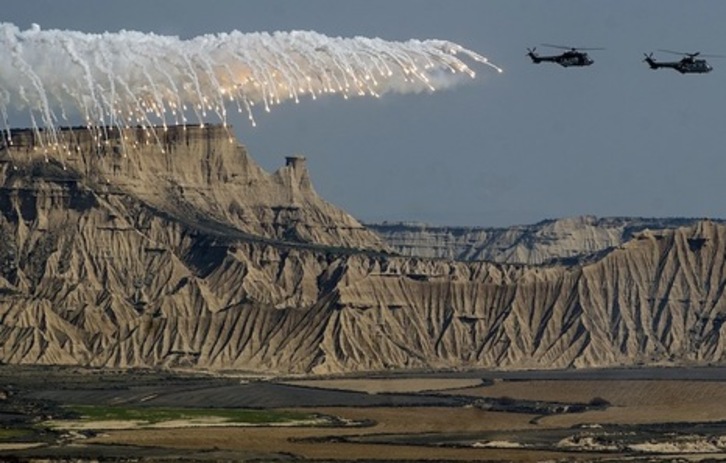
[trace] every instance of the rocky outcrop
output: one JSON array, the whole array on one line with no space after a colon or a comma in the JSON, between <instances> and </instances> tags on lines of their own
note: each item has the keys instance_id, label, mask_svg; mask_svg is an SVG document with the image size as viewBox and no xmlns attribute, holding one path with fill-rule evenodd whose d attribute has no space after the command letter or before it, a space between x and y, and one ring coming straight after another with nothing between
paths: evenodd
<instances>
[{"instance_id":1,"label":"rocky outcrop","mask_svg":"<svg viewBox=\"0 0 726 463\"><path fill-rule=\"evenodd\" d=\"M587 262L569 265L533 266L390 256L378 240L349 216L316 198L298 159L271 176L258 169L239 147L224 148L220 129L196 129L187 143L183 129L175 128L180 139L164 145L165 153L154 153L154 148L108 149L88 138L78 141L75 160L50 156L48 160L21 133L5 151L0 207L0 359L6 363L65 364L117 367L185 367L291 373L322 373L413 368L545 368L647 364L701 364L723 361L726 308L724 304L726 227L707 220L685 228L635 234L633 239ZM279 214L274 208L300 203L298 216Z\"/></svg>"},{"instance_id":2,"label":"rocky outcrop","mask_svg":"<svg viewBox=\"0 0 726 463\"><path fill-rule=\"evenodd\" d=\"M401 255L469 261L480 260L508 263L541 264L558 260L575 261L584 256L618 246L631 239L634 234L647 229L660 230L694 225L700 219L658 218L598 218L591 215L561 219L547 220L531 225L522 225L503 228L463 227L439 227L413 222L366 224L368 228L374 231L397 253Z\"/></svg>"},{"instance_id":3,"label":"rocky outcrop","mask_svg":"<svg viewBox=\"0 0 726 463\"><path fill-rule=\"evenodd\" d=\"M227 126L201 126L172 127L153 131L141 128L119 131L115 129L95 132L82 128L61 131L55 144L40 145L38 140L49 138L29 130L15 131L6 149L0 152L0 161L4 167L4 191L34 189L38 181L44 184L49 180L82 184L95 195L133 197L147 206L171 216L225 233L231 229L252 236L275 240L377 250L385 248L378 236L370 232L351 216L319 198L312 186L303 157L289 157L285 166L270 175L262 170L232 136ZM40 190L59 187L38 186Z\"/></svg>"},{"instance_id":4,"label":"rocky outcrop","mask_svg":"<svg viewBox=\"0 0 726 463\"><path fill-rule=\"evenodd\" d=\"M493 282L482 279L434 278L424 282L410 279L387 284L369 279L341 293L347 306L377 308L392 299L393 287L404 287L398 292L405 301L398 310L383 311L381 330L384 334L376 350L364 356L353 343L348 343L354 351L340 357L340 369L351 368L350 358L367 358L380 352L389 359L398 353L398 366L414 358L422 365L437 361L439 366L478 366L514 368L544 368L578 366L602 366L665 363L696 363L719 362L723 357L723 324L726 320L724 262L726 228L711 222L702 222L693 227L667 231L661 234L645 233L593 263L574 267L523 268L508 279Z\"/></svg>"}]
</instances>

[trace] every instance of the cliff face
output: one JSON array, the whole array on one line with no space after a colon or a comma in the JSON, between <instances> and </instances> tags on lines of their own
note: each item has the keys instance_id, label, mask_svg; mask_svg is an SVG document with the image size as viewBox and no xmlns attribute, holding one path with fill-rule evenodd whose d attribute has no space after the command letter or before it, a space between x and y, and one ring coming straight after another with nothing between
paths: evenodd
<instances>
[{"instance_id":1,"label":"cliff face","mask_svg":"<svg viewBox=\"0 0 726 463\"><path fill-rule=\"evenodd\" d=\"M631 239L634 234L647 229L660 230L694 225L698 219L599 218L588 216L548 220L536 224L499 228L465 227L440 227L414 223L398 223L366 224L368 228L375 232L397 253L403 255L468 261L475 260L509 263L540 264L557 260L570 260L618 246Z\"/></svg>"},{"instance_id":2,"label":"cliff face","mask_svg":"<svg viewBox=\"0 0 726 463\"><path fill-rule=\"evenodd\" d=\"M140 128L122 131L93 132L83 129L62 131L59 148L38 146L37 136L28 130L14 132L10 146L0 153L4 165L5 189L28 188L27 181L67 180L81 183L95 194L133 197L147 206L175 218L211 228L219 227L219 231L225 233L231 229L248 235L267 239L377 250L385 249L379 237L366 229L351 216L319 198L312 186L303 157L288 158L287 165L272 174L265 173L247 154L246 150L233 139L228 128L220 126L188 126L146 131Z\"/></svg>"},{"instance_id":3,"label":"cliff face","mask_svg":"<svg viewBox=\"0 0 726 463\"><path fill-rule=\"evenodd\" d=\"M73 364L100 366L171 366L275 372L321 373L402 368L448 368L471 367L542 368L653 363L717 363L723 359L726 226L702 221L689 228L643 233L599 259L581 265L540 267L396 257L380 252L381 243L353 219L317 198L298 160L271 176L265 173L215 129L197 129L192 133L170 128L181 138L157 154L152 147L109 154L89 140L77 142L76 160L48 160L18 133L12 149L5 149L0 211L0 361L10 363ZM298 205L295 217L276 209Z\"/></svg>"}]
</instances>

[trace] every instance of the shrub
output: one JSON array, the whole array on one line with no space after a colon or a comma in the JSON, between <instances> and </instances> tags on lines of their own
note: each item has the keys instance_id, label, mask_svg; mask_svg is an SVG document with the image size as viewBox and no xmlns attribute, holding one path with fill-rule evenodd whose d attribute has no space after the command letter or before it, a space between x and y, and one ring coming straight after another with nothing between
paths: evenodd
<instances>
[{"instance_id":1,"label":"shrub","mask_svg":"<svg viewBox=\"0 0 726 463\"><path fill-rule=\"evenodd\" d=\"M590 406L603 408L611 405L611 403L607 400L603 398L598 396L599 397L594 397L589 403Z\"/></svg>"}]
</instances>

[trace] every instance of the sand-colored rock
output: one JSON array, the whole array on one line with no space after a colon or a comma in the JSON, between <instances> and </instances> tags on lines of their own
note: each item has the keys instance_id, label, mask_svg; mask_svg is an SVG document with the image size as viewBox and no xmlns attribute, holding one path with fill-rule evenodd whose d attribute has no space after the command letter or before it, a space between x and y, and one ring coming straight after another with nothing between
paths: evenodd
<instances>
[{"instance_id":1,"label":"sand-colored rock","mask_svg":"<svg viewBox=\"0 0 726 463\"><path fill-rule=\"evenodd\" d=\"M238 144L227 127L214 125L205 127L191 126L146 131L141 128L119 131L109 129L108 140L100 142L104 134L81 129L63 131L60 136L60 147L39 147L36 143L38 136L29 130L13 132L11 148L0 152L0 161L4 161L5 188L36 188L32 178L54 181L54 185L41 186L55 192L80 182L95 194L105 196L130 196L147 206L165 214L223 234L234 232L275 240L379 250L384 249L380 238L366 229L351 216L319 198L311 184L304 157L292 156L286 159L286 165L272 174L265 173L248 155L244 147ZM21 171L14 171L11 166L20 167ZM41 215L40 222L48 219ZM110 221L117 218L111 214Z\"/></svg>"},{"instance_id":2,"label":"sand-colored rock","mask_svg":"<svg viewBox=\"0 0 726 463\"><path fill-rule=\"evenodd\" d=\"M668 219L615 217L611 218L599 218L592 216L582 216L561 219L545 220L533 225L521 225L503 228L433 226L415 222L367 224L368 228L375 232L397 253L401 255L469 261L478 260L507 263L540 264L559 260L564 262L616 247L631 239L634 234L647 230L661 230L694 225L700 219L672 218Z\"/></svg>"},{"instance_id":3,"label":"sand-colored rock","mask_svg":"<svg viewBox=\"0 0 726 463\"><path fill-rule=\"evenodd\" d=\"M266 174L238 147L229 143L224 128L169 128L163 154L155 143L141 149L122 148L122 155L100 150L87 135L81 135L75 161L45 160L41 149L35 150L28 132L18 133L13 149L4 149L3 184L0 195L0 362L25 364L66 364L117 367L186 367L283 373L322 373L410 368L535 368L720 362L724 357L725 226L704 220L691 227L643 233L608 253L575 266L531 266L402 257L385 254L380 241L348 215L317 198L298 160L272 175ZM300 205L295 216L279 212L292 204Z\"/></svg>"}]
</instances>

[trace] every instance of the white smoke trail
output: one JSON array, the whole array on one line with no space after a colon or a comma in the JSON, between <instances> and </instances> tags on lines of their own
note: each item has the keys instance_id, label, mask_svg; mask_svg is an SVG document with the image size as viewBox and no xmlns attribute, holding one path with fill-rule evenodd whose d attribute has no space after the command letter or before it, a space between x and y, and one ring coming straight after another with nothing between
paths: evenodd
<instances>
[{"instance_id":1,"label":"white smoke trail","mask_svg":"<svg viewBox=\"0 0 726 463\"><path fill-rule=\"evenodd\" d=\"M74 114L80 115L89 129L157 125L197 123L202 125L212 116L226 126L228 107L246 113L254 126L253 107L262 106L265 110L286 100L298 102L303 95L315 99L322 94L339 94L344 97L368 95L378 97L387 92L406 92L431 91L456 83L461 75L476 75L459 56L499 69L484 57L455 43L439 40L396 42L360 37L348 39L328 37L314 32L230 33L200 36L189 40L131 31L97 34L58 30L42 30L37 24L24 31L9 23L0 23L0 111L5 120L9 110L26 110L40 138L52 144L58 124L68 125Z\"/></svg>"}]
</instances>

